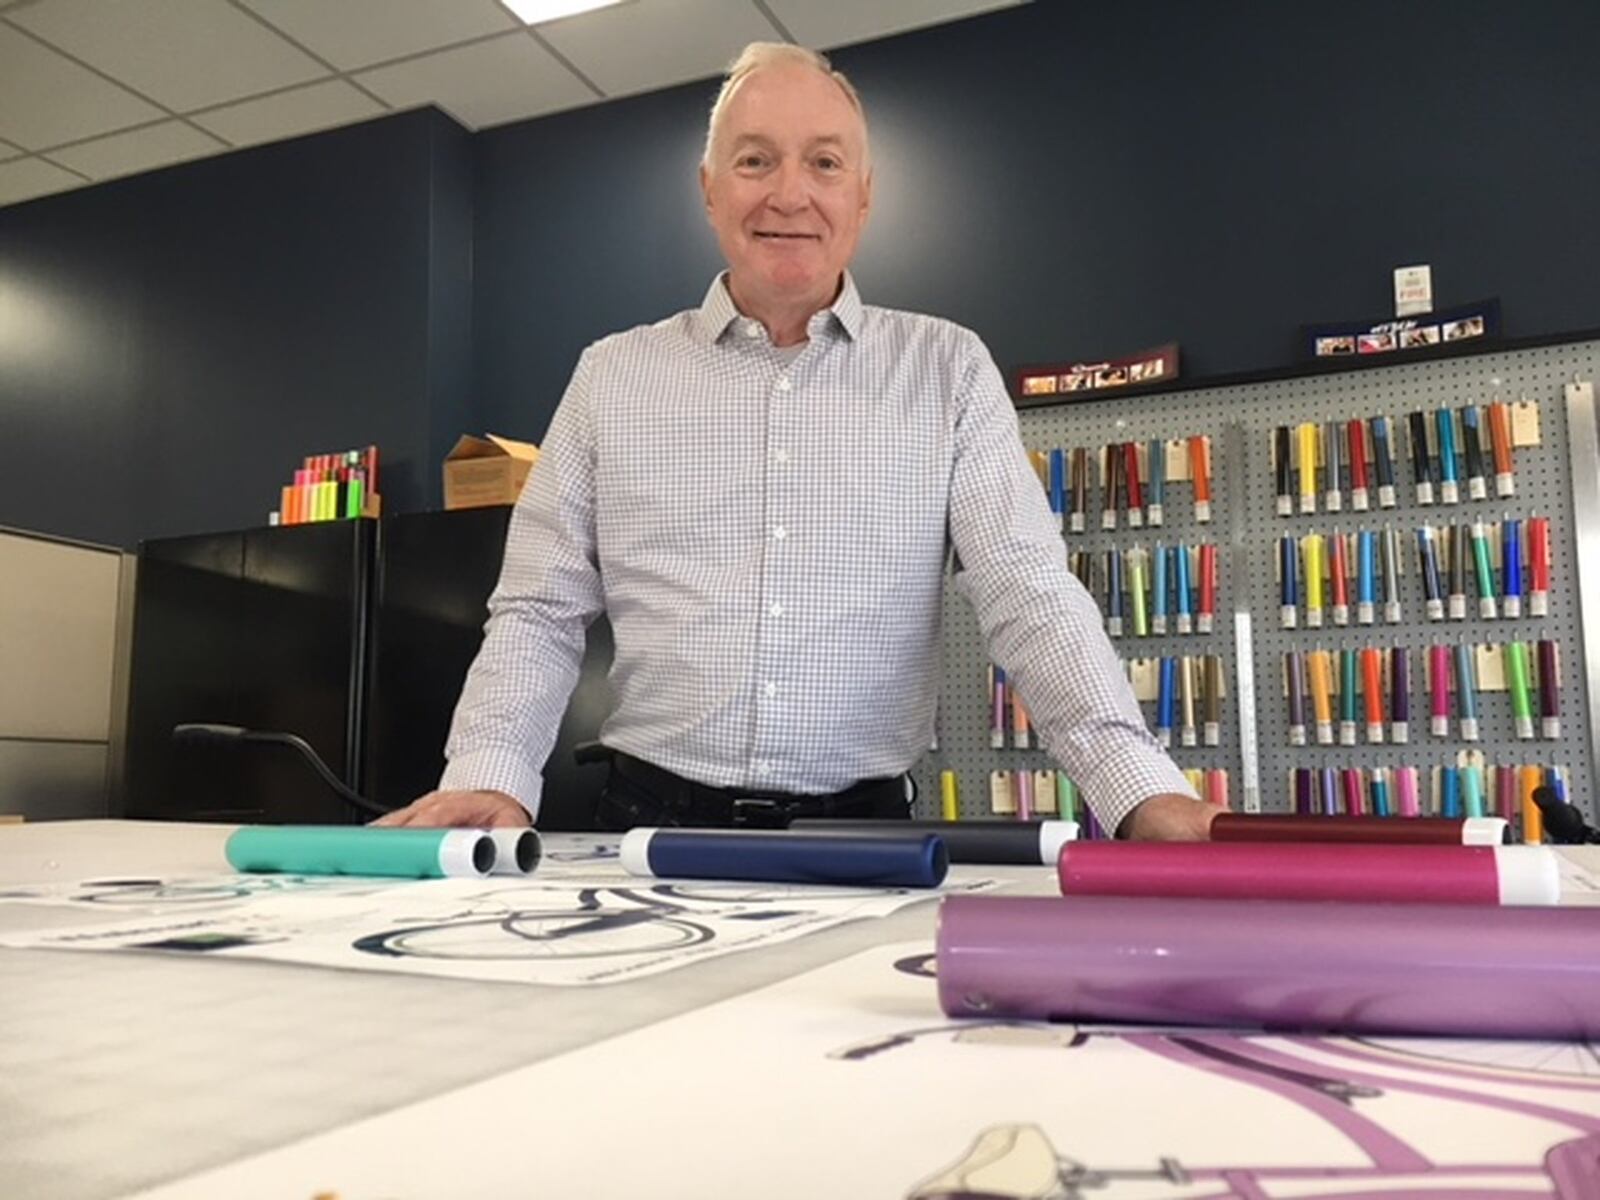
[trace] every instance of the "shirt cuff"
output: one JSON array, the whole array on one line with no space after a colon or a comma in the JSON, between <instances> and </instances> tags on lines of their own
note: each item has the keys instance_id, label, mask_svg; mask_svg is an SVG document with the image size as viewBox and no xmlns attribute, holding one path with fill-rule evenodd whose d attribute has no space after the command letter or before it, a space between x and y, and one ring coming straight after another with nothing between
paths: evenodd
<instances>
[{"instance_id":1,"label":"shirt cuff","mask_svg":"<svg viewBox=\"0 0 1600 1200\"><path fill-rule=\"evenodd\" d=\"M439 782L439 790L490 790L504 793L512 797L527 810L531 822L536 822L542 797L542 776L538 771L531 769L523 756L507 749L492 747L465 753L449 760Z\"/></svg>"},{"instance_id":2,"label":"shirt cuff","mask_svg":"<svg viewBox=\"0 0 1600 1200\"><path fill-rule=\"evenodd\" d=\"M1107 836L1113 837L1127 816L1146 799L1160 794L1177 794L1198 798L1193 788L1180 770L1166 754L1157 749L1150 753L1131 751L1108 757L1080 786L1086 801Z\"/></svg>"}]
</instances>

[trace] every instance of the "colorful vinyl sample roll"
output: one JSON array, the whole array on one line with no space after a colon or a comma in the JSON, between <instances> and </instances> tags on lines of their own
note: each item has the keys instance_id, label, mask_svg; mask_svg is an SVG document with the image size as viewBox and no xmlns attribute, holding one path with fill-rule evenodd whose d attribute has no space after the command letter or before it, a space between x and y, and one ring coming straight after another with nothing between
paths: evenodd
<instances>
[{"instance_id":1,"label":"colorful vinyl sample roll","mask_svg":"<svg viewBox=\"0 0 1600 1200\"><path fill-rule=\"evenodd\" d=\"M1228 813L1216 815L1209 828L1212 842L1309 842L1423 844L1491 846L1509 842L1508 821L1499 818L1457 819L1418 817L1403 820L1378 816L1300 817L1293 814L1260 814Z\"/></svg>"},{"instance_id":2,"label":"colorful vinyl sample roll","mask_svg":"<svg viewBox=\"0 0 1600 1200\"><path fill-rule=\"evenodd\" d=\"M434 829L357 826L243 826L230 835L225 846L226 859L236 871L411 878L484 877L493 869L496 859L496 844L486 832L474 829Z\"/></svg>"},{"instance_id":3,"label":"colorful vinyl sample roll","mask_svg":"<svg viewBox=\"0 0 1600 1200\"><path fill-rule=\"evenodd\" d=\"M935 834L914 834L901 838L740 830L703 830L639 827L626 832L620 846L620 862L628 872L635 875L885 887L935 887L943 880L949 863L945 843Z\"/></svg>"},{"instance_id":4,"label":"colorful vinyl sample roll","mask_svg":"<svg viewBox=\"0 0 1600 1200\"><path fill-rule=\"evenodd\" d=\"M1210 440L1206 435L1195 435L1188 438L1189 467L1193 486L1194 520L1198 523L1208 523L1212 518L1212 477L1210 461Z\"/></svg>"},{"instance_id":5,"label":"colorful vinyl sample roll","mask_svg":"<svg viewBox=\"0 0 1600 1200\"><path fill-rule=\"evenodd\" d=\"M901 838L931 834L942 838L951 863L1054 865L1063 846L1077 838L1080 827L1072 820L977 820L958 822L905 820L802 819L791 822L790 829L797 833L824 833Z\"/></svg>"},{"instance_id":6,"label":"colorful vinyl sample roll","mask_svg":"<svg viewBox=\"0 0 1600 1200\"><path fill-rule=\"evenodd\" d=\"M1488 907L1338 903L1287 905L1271 901L1088 896L1056 898L954 896L941 904L936 951L940 1004L951 1017L1267 1027L1280 1030L1582 1040L1600 1037L1600 910L1582 907Z\"/></svg>"},{"instance_id":7,"label":"colorful vinyl sample roll","mask_svg":"<svg viewBox=\"0 0 1600 1200\"><path fill-rule=\"evenodd\" d=\"M1348 901L1490 905L1553 905L1559 903L1560 881L1556 852L1545 847L1515 846L1469 847L1435 844L1396 846L1319 843L1280 844L1250 843L1105 842L1065 844L1058 857L1058 881L1063 895L1145 896L1303 901Z\"/></svg>"}]
</instances>

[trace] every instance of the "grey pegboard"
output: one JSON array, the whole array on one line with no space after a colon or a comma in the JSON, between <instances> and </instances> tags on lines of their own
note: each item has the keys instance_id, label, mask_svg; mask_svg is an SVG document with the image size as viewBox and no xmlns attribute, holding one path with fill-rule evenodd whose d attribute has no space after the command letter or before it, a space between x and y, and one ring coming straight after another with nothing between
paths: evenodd
<instances>
[{"instance_id":1,"label":"grey pegboard","mask_svg":"<svg viewBox=\"0 0 1600 1200\"><path fill-rule=\"evenodd\" d=\"M1289 808L1288 774L1293 766L1440 766L1469 746L1454 735L1441 741L1428 737L1422 662L1411 659L1413 736L1408 746L1290 747L1280 677L1285 650L1372 644L1421 649L1434 642L1555 639L1561 645L1563 737L1557 742L1517 742L1504 692L1480 695L1483 740L1474 744L1493 763L1560 765L1567 768L1569 798L1593 815L1595 801L1575 556L1572 492L1563 386L1574 378L1600 375L1600 343L1591 341L1241 385L1028 409L1018 414L1025 444L1032 450L1208 433L1211 437L1215 519L1208 525L1194 524L1188 484L1169 484L1164 540L1211 540L1219 544L1218 618L1215 634L1118 639L1122 657L1220 652L1229 675L1222 748L1174 749L1179 766L1228 768L1235 807L1241 800L1233 609L1240 604L1252 614L1262 808ZM1551 612L1544 618L1433 623L1426 620L1413 543L1417 524L1498 518L1507 513L1551 517ZM1280 534L1381 527L1388 520L1404 533L1403 620L1397 625L1290 631L1279 629L1274 553ZM1414 501L1404 427L1407 412L1524 397L1540 405L1541 445L1516 451L1517 496L1420 508ZM1399 504L1393 510L1278 517L1271 458L1272 431L1279 425L1381 415L1393 419ZM960 779L963 817L987 815L990 770L1051 767L1044 752L990 749L985 674L988 658L970 607L947 586L938 748L916 768L923 815L937 815L939 771L953 769ZM1114 533L1066 534L1069 549L1153 544L1153 532L1123 527ZM1230 552L1230 526L1236 526L1239 548ZM1091 528L1098 512L1091 496Z\"/></svg>"}]
</instances>

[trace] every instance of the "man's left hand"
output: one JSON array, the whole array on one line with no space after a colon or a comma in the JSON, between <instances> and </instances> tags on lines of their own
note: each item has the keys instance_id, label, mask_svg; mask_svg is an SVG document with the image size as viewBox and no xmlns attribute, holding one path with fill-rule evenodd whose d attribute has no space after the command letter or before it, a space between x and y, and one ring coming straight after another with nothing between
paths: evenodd
<instances>
[{"instance_id":1,"label":"man's left hand","mask_svg":"<svg viewBox=\"0 0 1600 1200\"><path fill-rule=\"evenodd\" d=\"M1180 794L1159 794L1143 800L1123 821L1118 832L1119 836L1133 840L1178 841L1208 841L1211 821L1222 810L1215 805Z\"/></svg>"}]
</instances>

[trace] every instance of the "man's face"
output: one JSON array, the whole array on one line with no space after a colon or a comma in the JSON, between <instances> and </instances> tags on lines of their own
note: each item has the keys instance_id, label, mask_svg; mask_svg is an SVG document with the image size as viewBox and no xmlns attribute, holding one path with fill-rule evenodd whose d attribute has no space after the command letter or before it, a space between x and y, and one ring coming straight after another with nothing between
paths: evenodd
<instances>
[{"instance_id":1,"label":"man's face","mask_svg":"<svg viewBox=\"0 0 1600 1200\"><path fill-rule=\"evenodd\" d=\"M868 213L871 183L865 160L865 128L861 118L836 83L811 67L786 65L758 71L744 80L725 109L723 124L701 178L709 217L729 267L734 299L757 310L812 302L818 310L831 302L840 276L851 259Z\"/></svg>"}]
</instances>

